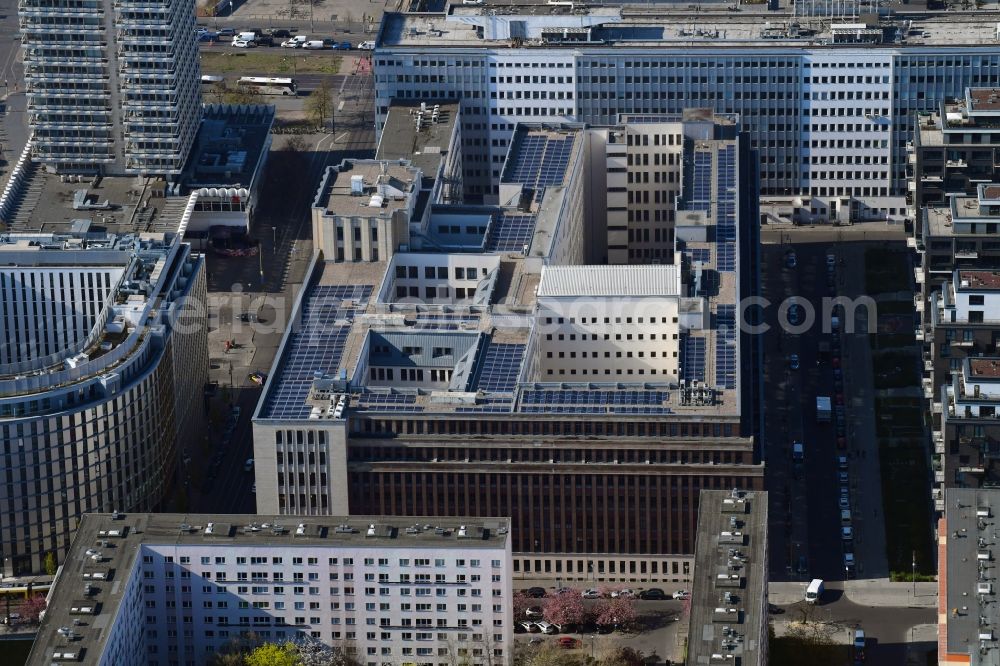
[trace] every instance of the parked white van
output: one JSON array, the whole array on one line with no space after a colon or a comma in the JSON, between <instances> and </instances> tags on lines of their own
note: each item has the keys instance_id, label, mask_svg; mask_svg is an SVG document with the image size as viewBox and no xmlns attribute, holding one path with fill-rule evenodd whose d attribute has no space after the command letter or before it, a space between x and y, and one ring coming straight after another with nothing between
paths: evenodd
<instances>
[{"instance_id":1,"label":"parked white van","mask_svg":"<svg viewBox=\"0 0 1000 666\"><path fill-rule=\"evenodd\" d=\"M365 41L360 43L357 48L360 50L375 50L375 41L368 40L370 41Z\"/></svg>"},{"instance_id":2,"label":"parked white van","mask_svg":"<svg viewBox=\"0 0 1000 666\"><path fill-rule=\"evenodd\" d=\"M316 50L325 48L324 42L321 40L312 40L305 42L302 46L302 48L307 49L312 49Z\"/></svg>"},{"instance_id":3,"label":"parked white van","mask_svg":"<svg viewBox=\"0 0 1000 666\"><path fill-rule=\"evenodd\" d=\"M813 579L807 588L805 595L805 599L808 603L817 604L822 596L824 589L824 581L821 579Z\"/></svg>"}]
</instances>

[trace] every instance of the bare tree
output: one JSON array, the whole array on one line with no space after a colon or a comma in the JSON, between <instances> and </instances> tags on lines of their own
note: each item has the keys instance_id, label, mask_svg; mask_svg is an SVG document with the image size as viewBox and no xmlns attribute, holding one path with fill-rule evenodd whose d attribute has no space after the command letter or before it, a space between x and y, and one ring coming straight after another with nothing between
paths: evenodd
<instances>
[{"instance_id":1,"label":"bare tree","mask_svg":"<svg viewBox=\"0 0 1000 666\"><path fill-rule=\"evenodd\" d=\"M328 80L322 79L318 87L309 95L306 104L306 108L311 117L315 120L317 126L321 129L325 128L327 118L333 119L333 92ZM330 130L333 131L332 125Z\"/></svg>"}]
</instances>

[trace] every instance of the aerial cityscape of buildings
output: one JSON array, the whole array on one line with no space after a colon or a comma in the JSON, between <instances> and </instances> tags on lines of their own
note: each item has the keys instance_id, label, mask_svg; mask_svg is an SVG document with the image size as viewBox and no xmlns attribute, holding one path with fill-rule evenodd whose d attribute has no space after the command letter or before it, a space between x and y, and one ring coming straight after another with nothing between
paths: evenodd
<instances>
[{"instance_id":1,"label":"aerial cityscape of buildings","mask_svg":"<svg viewBox=\"0 0 1000 666\"><path fill-rule=\"evenodd\" d=\"M0 590L0 637L34 641L12 664L259 664L268 645L294 663L429 666L861 664L999 664L994 571L1000 465L1000 8L994 2L818 0L685 4L668 0L407 0L386 8L334 0L309 9L168 0L20 0L0 44L6 63L0 137Z\"/></svg>"}]
</instances>

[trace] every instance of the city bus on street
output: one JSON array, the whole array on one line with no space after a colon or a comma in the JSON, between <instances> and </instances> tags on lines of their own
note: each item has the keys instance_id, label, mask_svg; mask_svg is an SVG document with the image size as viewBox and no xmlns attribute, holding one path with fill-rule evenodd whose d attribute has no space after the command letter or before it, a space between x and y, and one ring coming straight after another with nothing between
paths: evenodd
<instances>
[{"instance_id":1,"label":"city bus on street","mask_svg":"<svg viewBox=\"0 0 1000 666\"><path fill-rule=\"evenodd\" d=\"M294 79L290 78L248 77L240 77L237 82L237 86L264 95L284 95L293 96L297 94L297 85Z\"/></svg>"}]
</instances>

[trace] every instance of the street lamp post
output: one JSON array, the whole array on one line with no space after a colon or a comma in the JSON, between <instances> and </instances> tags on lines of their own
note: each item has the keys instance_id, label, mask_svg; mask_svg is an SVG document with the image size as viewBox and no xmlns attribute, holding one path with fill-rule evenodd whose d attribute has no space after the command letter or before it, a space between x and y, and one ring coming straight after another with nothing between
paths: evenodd
<instances>
[{"instance_id":1,"label":"street lamp post","mask_svg":"<svg viewBox=\"0 0 1000 666\"><path fill-rule=\"evenodd\" d=\"M595 658L595 651L596 635L592 635L590 636L591 642L591 659L594 660Z\"/></svg>"},{"instance_id":2,"label":"street lamp post","mask_svg":"<svg viewBox=\"0 0 1000 666\"><path fill-rule=\"evenodd\" d=\"M276 254L277 249L276 238L276 226L272 226L272 238L273 250L273 254Z\"/></svg>"},{"instance_id":3,"label":"street lamp post","mask_svg":"<svg viewBox=\"0 0 1000 666\"><path fill-rule=\"evenodd\" d=\"M916 598L916 568L917 564L915 550L912 553L912 562L911 560L912 570L911 577L913 588L913 597Z\"/></svg>"}]
</instances>

